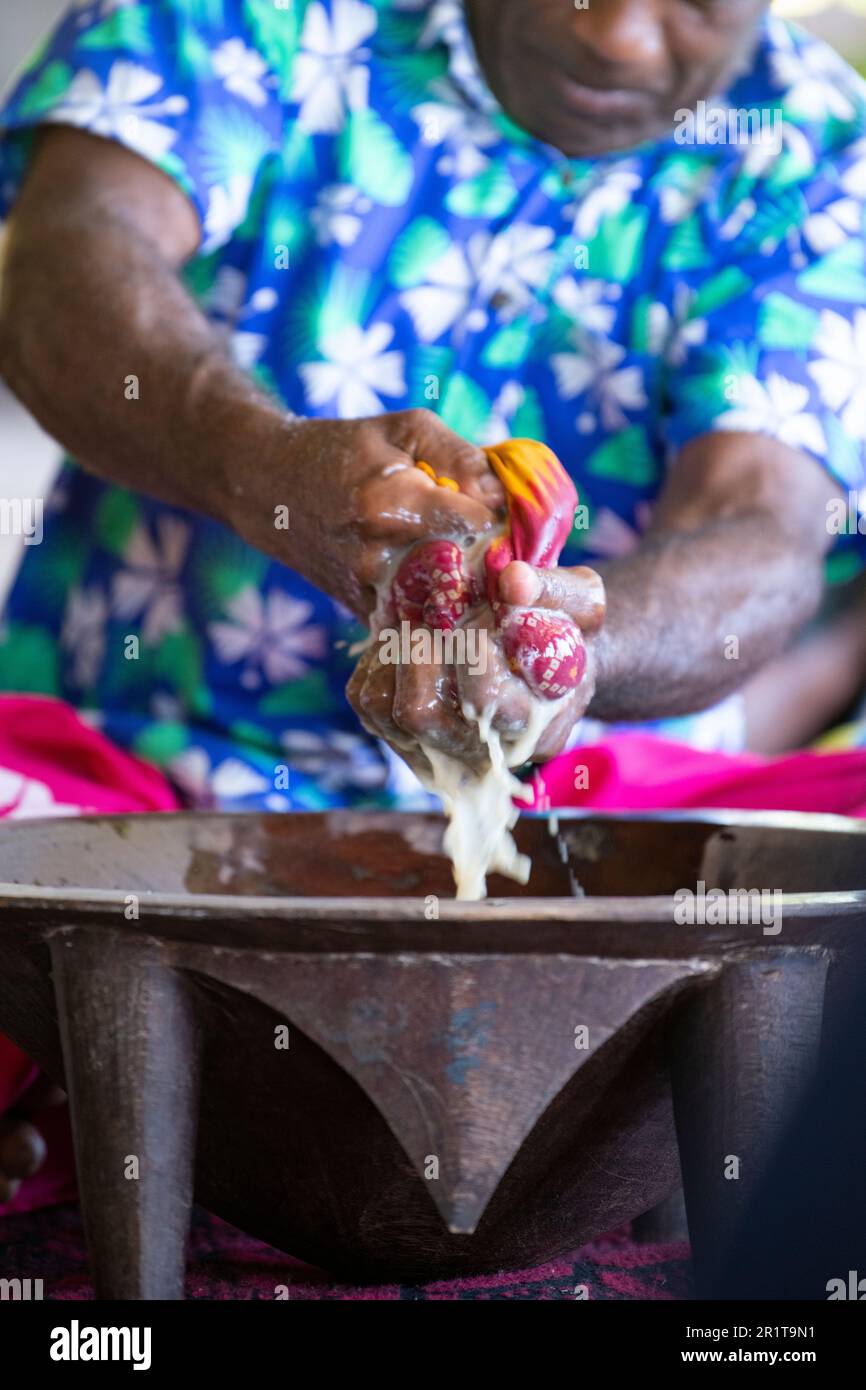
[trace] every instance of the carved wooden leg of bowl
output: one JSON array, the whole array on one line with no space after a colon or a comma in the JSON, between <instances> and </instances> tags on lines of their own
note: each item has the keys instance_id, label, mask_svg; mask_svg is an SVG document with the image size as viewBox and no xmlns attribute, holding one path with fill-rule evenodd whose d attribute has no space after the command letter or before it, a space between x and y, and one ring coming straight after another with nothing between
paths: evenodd
<instances>
[{"instance_id":1,"label":"carved wooden leg of bowl","mask_svg":"<svg viewBox=\"0 0 866 1390\"><path fill-rule=\"evenodd\" d=\"M730 962L712 988L698 993L674 1018L671 1033L671 1072L675 1114L698 1293L703 1293L726 1263L727 1253L758 1194L761 1177L782 1141L794 1107L813 1078L818 1062L828 960L827 952L817 949L755 956Z\"/></svg>"},{"instance_id":2,"label":"carved wooden leg of bowl","mask_svg":"<svg viewBox=\"0 0 866 1390\"><path fill-rule=\"evenodd\" d=\"M50 945L77 1162L94 1286L98 1297L133 1299L174 1299L182 1297L184 1259L193 1187L193 1164L198 1095L198 1043L193 1001L183 976L166 965L163 949L146 939L99 929L73 928L51 935Z\"/></svg>"}]
</instances>

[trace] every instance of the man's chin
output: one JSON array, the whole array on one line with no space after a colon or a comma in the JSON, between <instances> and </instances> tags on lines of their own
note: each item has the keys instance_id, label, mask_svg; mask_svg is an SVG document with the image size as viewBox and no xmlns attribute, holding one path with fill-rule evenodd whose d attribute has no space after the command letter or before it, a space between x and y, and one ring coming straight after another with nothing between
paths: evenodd
<instances>
[{"instance_id":1,"label":"man's chin","mask_svg":"<svg viewBox=\"0 0 866 1390\"><path fill-rule=\"evenodd\" d=\"M672 123L659 118L649 121L615 123L592 120L577 120L570 118L566 120L546 121L540 120L529 127L536 138L557 149L568 159L595 158L635 148L651 140L665 137L672 129Z\"/></svg>"}]
</instances>

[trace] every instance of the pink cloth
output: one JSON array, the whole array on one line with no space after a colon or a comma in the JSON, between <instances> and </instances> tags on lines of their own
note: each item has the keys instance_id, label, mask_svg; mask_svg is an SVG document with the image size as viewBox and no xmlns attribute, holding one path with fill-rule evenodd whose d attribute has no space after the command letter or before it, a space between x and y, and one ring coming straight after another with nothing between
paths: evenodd
<instances>
[{"instance_id":1,"label":"pink cloth","mask_svg":"<svg viewBox=\"0 0 866 1390\"><path fill-rule=\"evenodd\" d=\"M40 816L168 811L178 809L178 801L162 773L115 747L62 702L42 697L0 695L0 816L19 819ZM9 1039L0 1033L0 1115L12 1107L20 1107L46 1140L48 1155L39 1173L24 1182L10 1203L0 1204L0 1214L25 1211L74 1198L76 1190L68 1110L65 1105L36 1109L28 1102L28 1095L41 1076L38 1066Z\"/></svg>"},{"instance_id":2,"label":"pink cloth","mask_svg":"<svg viewBox=\"0 0 866 1390\"><path fill-rule=\"evenodd\" d=\"M836 753L798 752L784 757L768 758L753 754L731 755L701 751L650 735L626 733L611 736L604 743L569 750L544 766L535 777L535 808L582 808L613 811L689 808L720 808L822 812L866 818L866 748Z\"/></svg>"}]
</instances>

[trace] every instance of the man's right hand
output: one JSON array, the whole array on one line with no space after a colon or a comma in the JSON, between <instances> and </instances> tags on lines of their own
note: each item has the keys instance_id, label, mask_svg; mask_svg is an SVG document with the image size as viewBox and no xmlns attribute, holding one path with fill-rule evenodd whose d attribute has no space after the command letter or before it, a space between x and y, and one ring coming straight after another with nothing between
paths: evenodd
<instances>
[{"instance_id":1,"label":"man's right hand","mask_svg":"<svg viewBox=\"0 0 866 1390\"><path fill-rule=\"evenodd\" d=\"M457 435L432 413L421 408L366 419L345 421L288 419L277 450L261 459L258 469L224 481L228 500L224 518L249 544L282 560L366 621L375 605L377 585L387 577L392 559L402 550L424 539L481 537L492 532L505 498L483 452ZM461 491L438 485L426 472L414 466L418 460L428 463L438 477L454 479ZM276 508L288 507L288 529L276 529Z\"/></svg>"},{"instance_id":2,"label":"man's right hand","mask_svg":"<svg viewBox=\"0 0 866 1390\"><path fill-rule=\"evenodd\" d=\"M189 296L177 273L200 244L201 229L192 202L166 174L116 142L64 126L41 130L34 159L11 219L0 307L0 370L31 412L87 468L102 478L227 522L248 542L294 568L364 619L371 611L374 587L393 552L422 539L486 533L503 495L483 456L424 408L349 421L296 419L234 364L222 337ZM440 486L413 465L420 459L459 484L465 495ZM140 381L140 397L130 402L123 392L127 372ZM79 369L82 326L87 325L87 372ZM275 507L289 509L289 530L277 529Z\"/></svg>"}]
</instances>

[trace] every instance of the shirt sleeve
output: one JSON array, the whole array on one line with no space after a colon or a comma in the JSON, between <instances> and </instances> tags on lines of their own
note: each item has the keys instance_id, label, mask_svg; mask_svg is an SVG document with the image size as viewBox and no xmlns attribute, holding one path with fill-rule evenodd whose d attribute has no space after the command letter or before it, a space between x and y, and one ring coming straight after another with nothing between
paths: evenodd
<instances>
[{"instance_id":1,"label":"shirt sleeve","mask_svg":"<svg viewBox=\"0 0 866 1390\"><path fill-rule=\"evenodd\" d=\"M790 180L791 151L773 176L745 182L740 176L688 231L692 258L702 264L670 276L665 294L672 326L664 354L661 424L669 458L691 439L708 431L759 432L816 457L834 477L847 500L842 549L859 560L848 565L848 573L866 563L866 138L860 135L836 155L815 162L807 179ZM810 161L802 145L795 152L802 165Z\"/></svg>"},{"instance_id":2,"label":"shirt sleeve","mask_svg":"<svg viewBox=\"0 0 866 1390\"><path fill-rule=\"evenodd\" d=\"M127 146L174 178L196 207L203 227L203 251L213 251L227 242L246 217L256 179L267 157L280 147L283 121L281 98L291 60L292 13L264 0L133 0L122 5L72 5L20 75L0 115L0 217L12 206L26 168L34 129L49 123L75 126Z\"/></svg>"}]
</instances>

